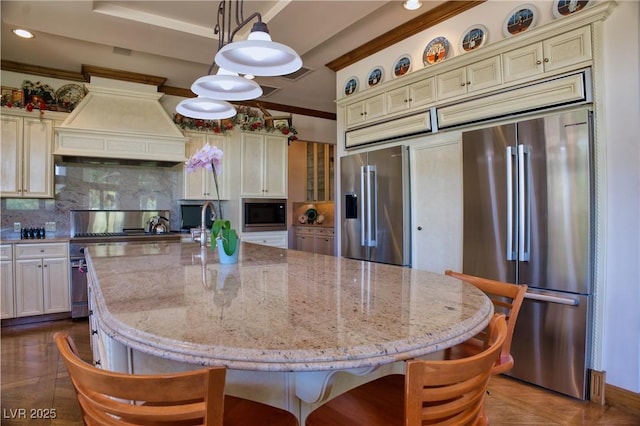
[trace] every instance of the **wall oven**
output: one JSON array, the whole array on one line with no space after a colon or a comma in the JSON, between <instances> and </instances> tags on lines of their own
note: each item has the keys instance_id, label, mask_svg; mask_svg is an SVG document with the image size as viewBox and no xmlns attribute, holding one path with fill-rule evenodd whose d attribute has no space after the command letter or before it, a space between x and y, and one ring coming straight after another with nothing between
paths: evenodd
<instances>
[{"instance_id":1,"label":"wall oven","mask_svg":"<svg viewBox=\"0 0 640 426\"><path fill-rule=\"evenodd\" d=\"M287 220L286 216L287 204L287 199L276 199L256 198L252 199L246 198L242 200L243 222L243 232L270 231L276 231L287 230Z\"/></svg>"}]
</instances>

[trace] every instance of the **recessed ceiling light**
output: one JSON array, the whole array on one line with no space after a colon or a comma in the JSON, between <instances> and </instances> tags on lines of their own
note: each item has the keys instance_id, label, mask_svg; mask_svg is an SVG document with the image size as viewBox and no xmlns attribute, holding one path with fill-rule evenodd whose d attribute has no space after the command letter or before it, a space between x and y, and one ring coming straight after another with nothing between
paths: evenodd
<instances>
[{"instance_id":1,"label":"recessed ceiling light","mask_svg":"<svg viewBox=\"0 0 640 426\"><path fill-rule=\"evenodd\" d=\"M415 10L419 9L422 5L422 4L420 0L407 0L403 5L405 9L410 10Z\"/></svg>"},{"instance_id":2,"label":"recessed ceiling light","mask_svg":"<svg viewBox=\"0 0 640 426\"><path fill-rule=\"evenodd\" d=\"M29 39L34 37L34 35L30 32L26 30L22 29L15 29L14 28L13 33L20 37Z\"/></svg>"}]
</instances>

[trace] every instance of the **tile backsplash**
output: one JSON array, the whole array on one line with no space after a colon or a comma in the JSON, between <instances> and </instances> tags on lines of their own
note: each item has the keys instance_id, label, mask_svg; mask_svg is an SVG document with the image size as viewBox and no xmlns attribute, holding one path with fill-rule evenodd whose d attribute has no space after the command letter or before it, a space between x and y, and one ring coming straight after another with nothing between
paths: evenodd
<instances>
[{"instance_id":1,"label":"tile backsplash","mask_svg":"<svg viewBox=\"0 0 640 426\"><path fill-rule=\"evenodd\" d=\"M180 211L178 202L182 193L182 170L178 168L161 168L130 166L113 166L70 164L55 165L55 199L27 199L13 198L1 200L1 226L3 232L13 232L13 223L20 222L22 227L44 227L46 222L56 222L57 235L68 235L70 227L70 211L78 209L128 209L132 210L155 209L171 211L171 229L180 229Z\"/></svg>"}]
</instances>

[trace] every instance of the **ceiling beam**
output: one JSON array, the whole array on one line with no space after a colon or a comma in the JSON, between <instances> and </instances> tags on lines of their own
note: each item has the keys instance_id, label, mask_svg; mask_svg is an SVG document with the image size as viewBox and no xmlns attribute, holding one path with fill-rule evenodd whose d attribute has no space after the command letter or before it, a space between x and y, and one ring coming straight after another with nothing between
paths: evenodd
<instances>
[{"instance_id":1,"label":"ceiling beam","mask_svg":"<svg viewBox=\"0 0 640 426\"><path fill-rule=\"evenodd\" d=\"M438 6L385 33L324 65L335 72L345 68L405 39L412 36L485 2L487 0L472 0L468 1L449 1Z\"/></svg>"}]
</instances>

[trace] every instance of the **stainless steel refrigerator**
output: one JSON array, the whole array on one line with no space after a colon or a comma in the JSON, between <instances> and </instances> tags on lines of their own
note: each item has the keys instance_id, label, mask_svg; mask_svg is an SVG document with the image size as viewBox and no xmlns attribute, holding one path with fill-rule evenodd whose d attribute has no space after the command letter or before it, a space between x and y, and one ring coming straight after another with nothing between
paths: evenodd
<instances>
[{"instance_id":1,"label":"stainless steel refrigerator","mask_svg":"<svg viewBox=\"0 0 640 426\"><path fill-rule=\"evenodd\" d=\"M411 264L410 247L409 173L408 150L406 146L397 146L369 152L345 156L340 159L341 175L341 194L343 198L341 210L341 225L342 257L406 266Z\"/></svg>"},{"instance_id":2,"label":"stainless steel refrigerator","mask_svg":"<svg viewBox=\"0 0 640 426\"><path fill-rule=\"evenodd\" d=\"M588 370L590 362L591 307L593 242L592 235L592 182L591 111L580 110L463 133L464 225L463 268L464 273L515 283L528 284L528 290L516 324L512 345L515 366L507 375L568 395L582 399L588 398Z\"/></svg>"}]
</instances>

